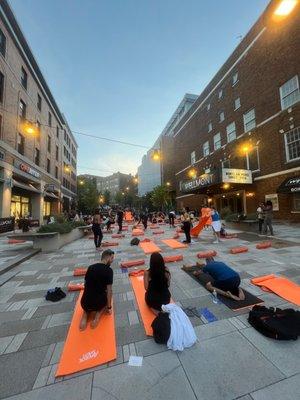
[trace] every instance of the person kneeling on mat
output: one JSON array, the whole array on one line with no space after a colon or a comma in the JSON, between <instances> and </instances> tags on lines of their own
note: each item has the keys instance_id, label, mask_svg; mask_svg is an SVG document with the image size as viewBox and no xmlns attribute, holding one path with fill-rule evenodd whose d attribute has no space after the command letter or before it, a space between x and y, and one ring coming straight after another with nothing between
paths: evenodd
<instances>
[{"instance_id":1,"label":"person kneeling on mat","mask_svg":"<svg viewBox=\"0 0 300 400\"><path fill-rule=\"evenodd\" d=\"M151 254L150 261L150 268L144 272L144 287L146 291L145 295L145 299L146 303L157 316L161 310L161 306L165 305L170 303L171 295L169 290L170 282L170 273L168 269L165 265L164 259L160 253L156 252Z\"/></svg>"},{"instance_id":2,"label":"person kneeling on mat","mask_svg":"<svg viewBox=\"0 0 300 400\"><path fill-rule=\"evenodd\" d=\"M108 249L102 252L101 263L96 263L88 267L85 277L84 291L81 300L81 306L83 310L83 314L81 319L79 328L82 330L86 329L88 320L90 316L92 317L91 328L96 328L99 322L102 313L105 311L110 315L112 311L112 295L113 271L110 265L112 264L114 257L114 251Z\"/></svg>"},{"instance_id":3,"label":"person kneeling on mat","mask_svg":"<svg viewBox=\"0 0 300 400\"><path fill-rule=\"evenodd\" d=\"M241 281L238 273L224 263L223 262L215 261L213 257L211 257L206 259L206 264L202 264L196 263L203 269L200 271L195 271L193 275L198 276L203 272L209 274L213 278L213 282L206 282L206 289L212 292L215 291L219 294L233 299L239 301L245 299L245 295L243 291L239 286Z\"/></svg>"}]
</instances>

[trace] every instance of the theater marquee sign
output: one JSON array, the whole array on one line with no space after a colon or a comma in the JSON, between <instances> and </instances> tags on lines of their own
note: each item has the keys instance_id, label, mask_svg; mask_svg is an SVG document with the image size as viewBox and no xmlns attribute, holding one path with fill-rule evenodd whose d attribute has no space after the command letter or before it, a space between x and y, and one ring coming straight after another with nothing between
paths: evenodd
<instances>
[{"instance_id":1,"label":"theater marquee sign","mask_svg":"<svg viewBox=\"0 0 300 400\"><path fill-rule=\"evenodd\" d=\"M225 183L231 183L248 184L252 184L252 170L236 169L223 168L222 171L222 182Z\"/></svg>"},{"instance_id":2,"label":"theater marquee sign","mask_svg":"<svg viewBox=\"0 0 300 400\"><path fill-rule=\"evenodd\" d=\"M191 191L209 186L216 182L215 181L215 175L213 174L204 174L192 180L186 181L181 181L180 184L180 188L181 192L189 192Z\"/></svg>"}]
</instances>

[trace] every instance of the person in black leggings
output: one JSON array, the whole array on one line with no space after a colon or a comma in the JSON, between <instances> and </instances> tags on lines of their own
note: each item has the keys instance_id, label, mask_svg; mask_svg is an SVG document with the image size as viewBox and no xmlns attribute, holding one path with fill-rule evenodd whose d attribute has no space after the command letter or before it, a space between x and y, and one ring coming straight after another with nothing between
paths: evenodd
<instances>
[{"instance_id":1,"label":"person in black leggings","mask_svg":"<svg viewBox=\"0 0 300 400\"><path fill-rule=\"evenodd\" d=\"M96 249L100 248L103 237L103 235L101 227L101 221L102 219L99 210L96 210L94 215L93 218L92 226L92 230L94 234L94 241Z\"/></svg>"},{"instance_id":2,"label":"person in black leggings","mask_svg":"<svg viewBox=\"0 0 300 400\"><path fill-rule=\"evenodd\" d=\"M183 211L183 213L181 217L183 231L184 231L186 238L187 239L182 242L189 244L191 243L191 237L190 233L191 227L191 223L190 219L189 210L187 206Z\"/></svg>"},{"instance_id":3,"label":"person in black leggings","mask_svg":"<svg viewBox=\"0 0 300 400\"><path fill-rule=\"evenodd\" d=\"M122 231L122 226L123 222L124 214L121 208L119 208L117 212L117 223L119 227L119 229L118 233L121 233Z\"/></svg>"}]
</instances>

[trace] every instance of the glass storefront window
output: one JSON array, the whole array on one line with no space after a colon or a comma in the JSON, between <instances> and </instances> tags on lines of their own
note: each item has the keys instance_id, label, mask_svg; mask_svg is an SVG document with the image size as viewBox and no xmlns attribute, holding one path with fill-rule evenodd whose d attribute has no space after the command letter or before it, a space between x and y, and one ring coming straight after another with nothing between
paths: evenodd
<instances>
[{"instance_id":1,"label":"glass storefront window","mask_svg":"<svg viewBox=\"0 0 300 400\"><path fill-rule=\"evenodd\" d=\"M50 216L51 212L51 204L50 202L44 201L43 210L43 216Z\"/></svg>"},{"instance_id":2,"label":"glass storefront window","mask_svg":"<svg viewBox=\"0 0 300 400\"><path fill-rule=\"evenodd\" d=\"M17 219L23 218L29 215L30 213L30 199L26 197L14 195L12 195L11 202L11 216L16 218Z\"/></svg>"}]
</instances>

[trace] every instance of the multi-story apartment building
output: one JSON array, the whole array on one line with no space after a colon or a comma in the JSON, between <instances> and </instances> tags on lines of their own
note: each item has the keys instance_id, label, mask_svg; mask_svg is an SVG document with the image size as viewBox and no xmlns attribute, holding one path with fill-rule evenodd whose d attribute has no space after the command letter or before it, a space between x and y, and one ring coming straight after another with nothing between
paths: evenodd
<instances>
[{"instance_id":1,"label":"multi-story apartment building","mask_svg":"<svg viewBox=\"0 0 300 400\"><path fill-rule=\"evenodd\" d=\"M111 201L113 201L115 196L118 192L129 192L134 193L136 189L135 177L130 174L126 174L119 172L114 173L114 174L104 177L94 175L84 174L77 177L82 180L87 179L93 179L95 180L98 192L102 194L106 191L110 192L111 197Z\"/></svg>"},{"instance_id":2,"label":"multi-story apartment building","mask_svg":"<svg viewBox=\"0 0 300 400\"><path fill-rule=\"evenodd\" d=\"M65 129L70 139L71 153L69 164L73 173L76 174L76 157L77 145L36 61L7 1L1 0L0 5L0 217L16 216L16 219L29 215L41 223L46 216L60 212L62 208L62 199L61 194L65 189L70 190L69 197L75 196L76 190L76 176L71 176L69 187L63 184L64 177L63 166L65 159L63 154L64 138Z\"/></svg>"},{"instance_id":3,"label":"multi-story apartment building","mask_svg":"<svg viewBox=\"0 0 300 400\"><path fill-rule=\"evenodd\" d=\"M187 93L183 98L165 127L150 150L143 156L141 165L138 168L138 195L142 196L151 191L154 187L167 182L171 187L174 180L173 159L173 141L172 139L175 128L179 122L192 106L198 97L197 95ZM154 161L153 156L154 152L157 152L158 157Z\"/></svg>"},{"instance_id":4,"label":"multi-story apartment building","mask_svg":"<svg viewBox=\"0 0 300 400\"><path fill-rule=\"evenodd\" d=\"M216 205L219 211L228 206L232 213L254 213L260 201L272 200L274 209L274 217L297 221L300 221L300 92L299 88L300 72L300 2L296 2L296 7L288 14L280 16L280 1L271 1L266 9L198 98L192 107L184 116L174 130L174 145L176 149L176 175L177 207L187 206L199 209L204 202Z\"/></svg>"}]
</instances>

